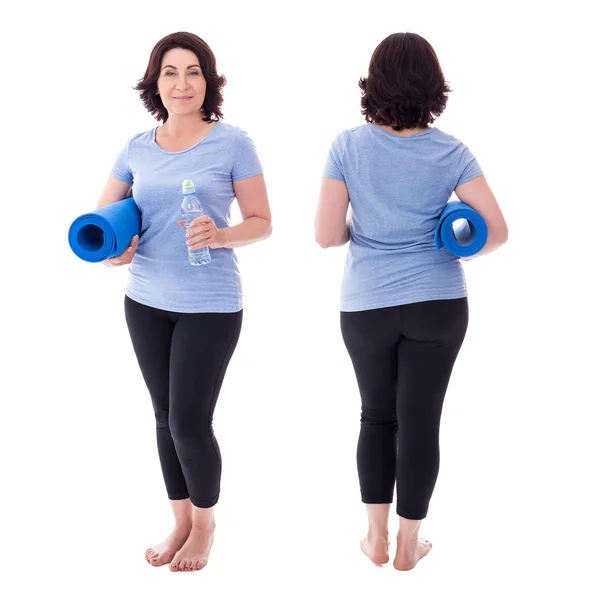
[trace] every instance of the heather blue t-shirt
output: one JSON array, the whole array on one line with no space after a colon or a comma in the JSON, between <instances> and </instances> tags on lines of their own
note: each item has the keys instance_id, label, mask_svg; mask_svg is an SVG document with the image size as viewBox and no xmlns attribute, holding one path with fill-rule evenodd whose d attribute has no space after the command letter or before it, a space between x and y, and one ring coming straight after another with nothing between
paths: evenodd
<instances>
[{"instance_id":1,"label":"heather blue t-shirt","mask_svg":"<svg viewBox=\"0 0 600 600\"><path fill-rule=\"evenodd\" d=\"M434 232L444 207L457 186L483 174L474 156L460 140L434 127L409 137L396 136L373 124L366 124L342 132L332 143L323 176L347 183L351 209L350 240L342 283L341 310L347 312L366 310L432 300L461 298L468 294L460 260L445 249L435 250Z\"/></svg>"},{"instance_id":2,"label":"heather blue t-shirt","mask_svg":"<svg viewBox=\"0 0 600 600\"><path fill-rule=\"evenodd\" d=\"M212 218L218 228L228 227L231 205L235 197L232 183L262 173L262 169L253 143L243 130L219 121L203 140L187 150L172 152L162 149L155 141L155 128L132 137L118 156L111 173L115 178L133 185L132 194L142 216L141 234L138 248L130 266L126 295L138 302L152 307L175 312L238 312L242 307L242 289L237 260L233 248L210 249L211 261L207 265L193 266L189 264L184 228L178 225L182 198L181 183L188 178L194 182L197 196L206 214Z\"/></svg>"}]
</instances>

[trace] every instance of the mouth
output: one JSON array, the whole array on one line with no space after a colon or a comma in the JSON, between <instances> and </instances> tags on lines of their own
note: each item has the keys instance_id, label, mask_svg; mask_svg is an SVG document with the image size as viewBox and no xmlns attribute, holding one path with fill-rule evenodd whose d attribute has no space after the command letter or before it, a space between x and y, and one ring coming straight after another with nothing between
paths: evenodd
<instances>
[{"instance_id":1,"label":"mouth","mask_svg":"<svg viewBox=\"0 0 600 600\"><path fill-rule=\"evenodd\" d=\"M174 97L175 100L186 101L192 99L192 96L184 96L180 97Z\"/></svg>"}]
</instances>

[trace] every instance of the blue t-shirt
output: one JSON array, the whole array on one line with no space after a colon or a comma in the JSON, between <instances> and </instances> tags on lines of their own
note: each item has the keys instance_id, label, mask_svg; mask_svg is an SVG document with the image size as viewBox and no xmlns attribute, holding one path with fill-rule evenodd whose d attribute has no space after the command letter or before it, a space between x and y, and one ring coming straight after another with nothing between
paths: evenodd
<instances>
[{"instance_id":1,"label":"blue t-shirt","mask_svg":"<svg viewBox=\"0 0 600 600\"><path fill-rule=\"evenodd\" d=\"M460 260L445 249L435 250L434 232L444 207L457 186L483 174L474 156L460 140L434 127L409 137L396 136L373 124L366 124L342 132L332 143L323 176L347 183L351 212L350 240L342 283L341 310L345 312L361 311L424 301L465 297L468 293Z\"/></svg>"},{"instance_id":2,"label":"blue t-shirt","mask_svg":"<svg viewBox=\"0 0 600 600\"><path fill-rule=\"evenodd\" d=\"M178 225L182 198L181 183L188 178L194 182L196 194L206 214L212 218L219 229L229 226L231 204L234 198L233 182L263 173L253 142L242 129L219 121L203 140L187 150L172 152L162 149L155 141L155 128L132 137L117 158L111 173L115 178L133 185L132 194L142 216L139 245L130 267L126 295L138 302L152 307L175 312L238 312L242 307L242 289L237 259L232 248L210 249L211 262L202 266L192 266L189 262L184 228Z\"/></svg>"}]
</instances>

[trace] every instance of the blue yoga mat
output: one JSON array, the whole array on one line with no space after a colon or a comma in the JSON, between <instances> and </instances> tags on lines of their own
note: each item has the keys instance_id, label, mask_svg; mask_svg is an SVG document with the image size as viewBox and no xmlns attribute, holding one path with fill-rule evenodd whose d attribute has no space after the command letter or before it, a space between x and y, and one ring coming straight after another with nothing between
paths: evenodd
<instances>
[{"instance_id":1,"label":"blue yoga mat","mask_svg":"<svg viewBox=\"0 0 600 600\"><path fill-rule=\"evenodd\" d=\"M100 262L121 254L128 248L133 237L140 234L141 224L141 215L132 196L99 209L82 215L73 221L69 229L68 236L69 244L72 250L79 258L92 263Z\"/></svg>"},{"instance_id":2,"label":"blue yoga mat","mask_svg":"<svg viewBox=\"0 0 600 600\"><path fill-rule=\"evenodd\" d=\"M442 213L434 234L435 247L439 250L444 247L453 254L460 257L467 257L478 253L485 245L488 235L488 228L482 216L469 206L459 201L450 201ZM464 219L463 223L454 227L454 222Z\"/></svg>"}]
</instances>

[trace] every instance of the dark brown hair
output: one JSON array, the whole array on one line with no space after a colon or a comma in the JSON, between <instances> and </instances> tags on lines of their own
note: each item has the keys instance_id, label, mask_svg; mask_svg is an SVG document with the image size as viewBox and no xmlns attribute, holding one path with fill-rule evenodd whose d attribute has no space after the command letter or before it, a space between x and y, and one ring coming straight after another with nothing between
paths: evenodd
<instances>
[{"instance_id":1,"label":"dark brown hair","mask_svg":"<svg viewBox=\"0 0 600 600\"><path fill-rule=\"evenodd\" d=\"M359 86L362 91L361 104L362 108L361 112L369 123L391 126L396 131L415 128L423 128L434 121L444 110L451 90L445 79L436 54L430 43L416 33L394 33L384 39L376 48L371 58L367 78L360 77Z\"/></svg>"},{"instance_id":2,"label":"dark brown hair","mask_svg":"<svg viewBox=\"0 0 600 600\"><path fill-rule=\"evenodd\" d=\"M221 108L223 101L222 89L226 82L226 77L217 74L216 59L211 49L200 37L188 32L178 32L167 35L154 46L143 78L139 80L134 89L140 92L140 96L145 107L157 120L166 122L168 118L168 113L159 95L155 94L163 57L166 52L175 48L182 48L194 52L198 59L201 70L206 82L206 93L204 102L202 106L204 113L203 121L209 122L213 120L217 121L223 118Z\"/></svg>"}]
</instances>

